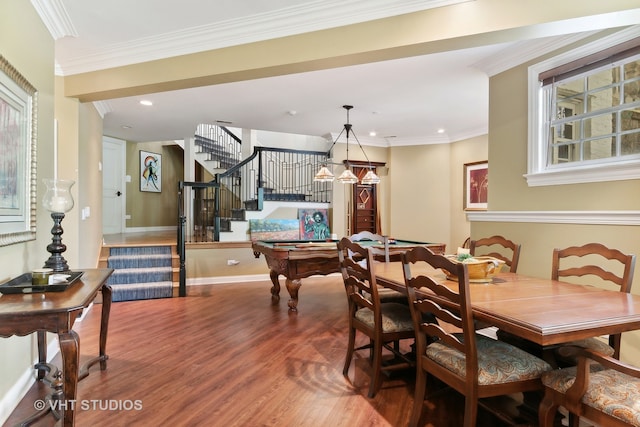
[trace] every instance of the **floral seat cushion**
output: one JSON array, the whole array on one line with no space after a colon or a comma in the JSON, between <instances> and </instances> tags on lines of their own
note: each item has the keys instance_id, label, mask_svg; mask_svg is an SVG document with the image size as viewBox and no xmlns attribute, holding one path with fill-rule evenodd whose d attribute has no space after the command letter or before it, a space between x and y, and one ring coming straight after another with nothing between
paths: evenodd
<instances>
[{"instance_id":1,"label":"floral seat cushion","mask_svg":"<svg viewBox=\"0 0 640 427\"><path fill-rule=\"evenodd\" d=\"M585 394L582 399L582 403L623 421L631 425L640 427L640 379L609 369L605 369L599 365L592 364L589 377L589 385ZM545 373L542 377L543 384L559 392L564 393L573 385L576 373L576 367L572 367Z\"/></svg>"},{"instance_id":2,"label":"floral seat cushion","mask_svg":"<svg viewBox=\"0 0 640 427\"><path fill-rule=\"evenodd\" d=\"M482 335L476 334L476 344L478 356L478 383L481 385L505 383L537 378L543 373L552 369L550 365L545 361L509 344ZM465 354L439 342L435 342L427 347L426 356L460 376L464 376L466 371Z\"/></svg>"},{"instance_id":3,"label":"floral seat cushion","mask_svg":"<svg viewBox=\"0 0 640 427\"><path fill-rule=\"evenodd\" d=\"M390 302L381 304L382 318L382 330L384 333L391 332L397 332L414 330L411 316L408 305ZM367 308L362 308L355 313L355 318L373 328L374 324L374 315L373 311Z\"/></svg>"}]
</instances>

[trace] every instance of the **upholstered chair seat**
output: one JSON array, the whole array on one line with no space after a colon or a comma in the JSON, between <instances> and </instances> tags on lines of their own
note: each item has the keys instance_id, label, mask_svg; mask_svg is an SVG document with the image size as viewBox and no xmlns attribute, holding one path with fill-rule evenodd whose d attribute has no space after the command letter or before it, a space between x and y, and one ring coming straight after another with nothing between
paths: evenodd
<instances>
[{"instance_id":1,"label":"upholstered chair seat","mask_svg":"<svg viewBox=\"0 0 640 427\"><path fill-rule=\"evenodd\" d=\"M538 378L541 374L550 370L550 365L541 359L511 345L485 336L480 334L476 334L476 342L478 366L478 385L499 384ZM466 377L466 358L464 353L450 346L436 342L427 346L426 353L428 357L461 377Z\"/></svg>"},{"instance_id":2,"label":"upholstered chair seat","mask_svg":"<svg viewBox=\"0 0 640 427\"><path fill-rule=\"evenodd\" d=\"M413 331L413 322L409 311L407 305L395 303L382 303L381 305L382 323L381 324L383 333L392 332ZM373 311L367 308L360 308L355 314L355 318L373 329L375 316Z\"/></svg>"},{"instance_id":3,"label":"upholstered chair seat","mask_svg":"<svg viewBox=\"0 0 640 427\"><path fill-rule=\"evenodd\" d=\"M580 416L603 426L633 426L640 427L640 368L621 362L616 359L579 347L564 347L563 350L578 361L578 365L544 373L541 378L545 391L545 396L540 406L539 417L541 427L553 427L555 414L558 407L562 406L569 410L571 426L578 426Z\"/></svg>"}]
</instances>

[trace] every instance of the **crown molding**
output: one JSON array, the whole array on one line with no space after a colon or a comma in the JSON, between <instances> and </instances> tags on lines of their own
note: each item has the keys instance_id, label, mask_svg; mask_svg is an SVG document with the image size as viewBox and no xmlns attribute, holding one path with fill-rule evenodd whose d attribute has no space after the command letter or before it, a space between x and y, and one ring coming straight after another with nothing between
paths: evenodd
<instances>
[{"instance_id":1,"label":"crown molding","mask_svg":"<svg viewBox=\"0 0 640 427\"><path fill-rule=\"evenodd\" d=\"M340 0L317 0L311 2L256 15L243 17L139 39L111 45L103 49L85 52L78 56L65 59L62 67L64 75L68 75L127 65L232 46L353 24L476 0L406 0L401 2L385 0L358 0L347 2ZM35 8L38 12L42 11L47 17L59 8ZM44 5L48 0L31 0ZM54 21L63 21L62 16L57 19L48 19ZM61 0L52 0L59 4Z\"/></svg>"},{"instance_id":2,"label":"crown molding","mask_svg":"<svg viewBox=\"0 0 640 427\"><path fill-rule=\"evenodd\" d=\"M104 119L104 116L108 113L113 111L113 109L111 105L112 104L107 101L94 101L93 104L97 111L100 116Z\"/></svg>"},{"instance_id":3,"label":"crown molding","mask_svg":"<svg viewBox=\"0 0 640 427\"><path fill-rule=\"evenodd\" d=\"M490 77L544 55L548 53L583 39L595 33L595 31L591 32L530 40L517 42L495 54L485 58L471 66L484 72Z\"/></svg>"},{"instance_id":4,"label":"crown molding","mask_svg":"<svg viewBox=\"0 0 640 427\"><path fill-rule=\"evenodd\" d=\"M76 37L79 35L78 34L61 0L30 0L33 6L55 41L56 40L67 36Z\"/></svg>"}]
</instances>

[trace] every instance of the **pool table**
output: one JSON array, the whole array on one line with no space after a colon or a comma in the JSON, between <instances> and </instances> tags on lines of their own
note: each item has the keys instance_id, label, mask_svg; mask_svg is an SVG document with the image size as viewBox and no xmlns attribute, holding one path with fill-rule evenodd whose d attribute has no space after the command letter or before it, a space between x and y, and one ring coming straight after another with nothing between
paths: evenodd
<instances>
[{"instance_id":1,"label":"pool table","mask_svg":"<svg viewBox=\"0 0 640 427\"><path fill-rule=\"evenodd\" d=\"M290 296L288 303L290 311L297 311L298 297L298 291L301 285L301 279L314 275L326 275L340 271L337 248L337 241L303 240L286 241L276 240L253 241L252 248L256 258L263 254L270 270L270 278L273 284L271 291L272 299L279 300L280 288L279 275L285 276L285 284ZM417 246L425 246L437 253L443 254L445 250L445 244L439 243L430 243L393 239L389 239L388 249L385 253L386 261L400 261L400 253ZM364 246L371 246L384 249L385 245L380 241L358 241Z\"/></svg>"}]
</instances>

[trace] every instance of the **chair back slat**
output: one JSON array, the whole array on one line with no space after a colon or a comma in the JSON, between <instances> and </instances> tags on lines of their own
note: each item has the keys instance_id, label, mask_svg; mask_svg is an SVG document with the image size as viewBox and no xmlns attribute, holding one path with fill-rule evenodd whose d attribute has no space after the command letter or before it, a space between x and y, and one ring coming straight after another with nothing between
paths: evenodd
<instances>
[{"instance_id":1,"label":"chair back slat","mask_svg":"<svg viewBox=\"0 0 640 427\"><path fill-rule=\"evenodd\" d=\"M598 243L590 243L580 246L574 246L562 249L554 248L552 263L552 280L558 280L562 277L578 277L591 275L596 276L605 281L611 282L619 287L621 292L630 293L635 266L635 255L631 254L626 254L619 250L606 247L605 245ZM622 270L620 274L616 274L609 268L606 269L599 265L592 264L598 259L609 267L617 268L615 260L621 264L618 270ZM585 260L584 264L579 266L573 265L569 265L572 257L580 259L578 262Z\"/></svg>"},{"instance_id":2,"label":"chair back slat","mask_svg":"<svg viewBox=\"0 0 640 427\"><path fill-rule=\"evenodd\" d=\"M403 253L403 266L406 286L414 323L419 325L419 330L429 337L436 338L466 354L467 358L467 365L473 367L467 371L473 375L477 370L477 364L475 342L475 331L469 295L469 286L467 265L454 262L441 255L434 254L429 248L417 247ZM446 286L439 280L432 276L422 275L412 275L411 266L421 262L425 263L434 269L434 275L443 273L436 271L442 269L450 272L454 272L458 279L457 291ZM438 320L462 330L461 334L451 334L437 324L423 321L423 314L431 313ZM418 342L426 344L426 337L422 340L417 338ZM419 297L416 292L417 288L422 291Z\"/></svg>"},{"instance_id":3,"label":"chair back slat","mask_svg":"<svg viewBox=\"0 0 640 427\"><path fill-rule=\"evenodd\" d=\"M353 309L368 308L374 312L374 316L379 322L381 318L378 289L374 269L374 255L378 252L372 248L368 249L362 246L346 237L344 237L337 243L338 251L338 255L341 267L341 272L349 301L354 305Z\"/></svg>"},{"instance_id":4,"label":"chair back slat","mask_svg":"<svg viewBox=\"0 0 640 427\"><path fill-rule=\"evenodd\" d=\"M486 248L480 251L483 256L490 256L502 260L509 267L509 271L513 273L517 272L518 263L521 249L521 245L514 242L499 235L472 240L469 243L470 254L475 256L480 254L478 248L482 247ZM498 251L501 246L502 250Z\"/></svg>"},{"instance_id":5,"label":"chair back slat","mask_svg":"<svg viewBox=\"0 0 640 427\"><path fill-rule=\"evenodd\" d=\"M558 280L568 277L594 276L618 288L620 292L630 293L635 267L635 254L626 254L619 250L607 247L599 243L589 243L581 246L573 246L562 249L554 248L552 259L552 266L551 279ZM611 334L609 338L609 344L613 349L613 355L616 359L620 357L621 339L621 334ZM621 272L617 275L613 270Z\"/></svg>"}]
</instances>

